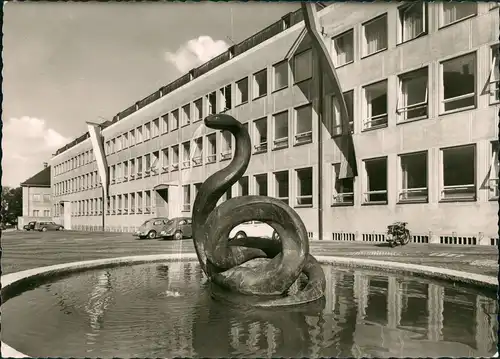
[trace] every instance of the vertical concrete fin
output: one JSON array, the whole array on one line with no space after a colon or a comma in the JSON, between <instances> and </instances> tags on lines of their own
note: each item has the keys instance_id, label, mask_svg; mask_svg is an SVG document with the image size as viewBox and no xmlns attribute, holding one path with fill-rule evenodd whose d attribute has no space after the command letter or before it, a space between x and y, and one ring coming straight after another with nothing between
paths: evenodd
<instances>
[{"instance_id":1,"label":"vertical concrete fin","mask_svg":"<svg viewBox=\"0 0 500 359\"><path fill-rule=\"evenodd\" d=\"M104 148L100 125L92 122L87 122L88 130L90 137L97 164L99 174L103 188L103 203L105 203L105 199L108 195L109 182L108 181L108 168L105 154L104 153Z\"/></svg>"}]
</instances>

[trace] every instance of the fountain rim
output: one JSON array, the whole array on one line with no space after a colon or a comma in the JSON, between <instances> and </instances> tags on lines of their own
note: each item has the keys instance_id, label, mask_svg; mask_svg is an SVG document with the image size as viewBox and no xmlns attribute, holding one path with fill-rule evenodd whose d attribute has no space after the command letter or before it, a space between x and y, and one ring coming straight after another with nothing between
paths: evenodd
<instances>
[{"instance_id":1,"label":"fountain rim","mask_svg":"<svg viewBox=\"0 0 500 359\"><path fill-rule=\"evenodd\" d=\"M459 283L484 287L488 289L498 290L499 284L497 277L477 274L443 268L399 262L385 261L361 258L340 257L332 256L314 256L320 263L360 269L374 269L386 272L396 272L401 275L408 275L448 281L454 281ZM3 292L22 282L39 278L46 278L57 275L77 273L88 270L121 266L144 264L169 261L176 262L198 261L195 253L187 254L171 254L149 255L119 257L66 263L35 268L3 275L0 280L2 286L1 291ZM22 353L11 347L2 341L1 346L2 357L24 358L29 356Z\"/></svg>"}]
</instances>

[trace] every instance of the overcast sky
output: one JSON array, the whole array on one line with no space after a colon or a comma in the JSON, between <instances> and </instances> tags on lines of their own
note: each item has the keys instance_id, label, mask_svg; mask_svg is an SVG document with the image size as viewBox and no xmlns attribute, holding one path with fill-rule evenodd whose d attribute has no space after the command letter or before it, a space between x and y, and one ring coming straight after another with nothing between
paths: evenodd
<instances>
[{"instance_id":1,"label":"overcast sky","mask_svg":"<svg viewBox=\"0 0 500 359\"><path fill-rule=\"evenodd\" d=\"M233 42L237 43L277 20L283 15L299 8L300 3L239 3L235 2L175 3L96 3L56 2L50 3L19 2L4 4L3 45L3 134L2 185L16 186L39 171L55 150L86 131L85 121L100 121L99 116L108 119L191 69L223 51Z\"/></svg>"}]
</instances>

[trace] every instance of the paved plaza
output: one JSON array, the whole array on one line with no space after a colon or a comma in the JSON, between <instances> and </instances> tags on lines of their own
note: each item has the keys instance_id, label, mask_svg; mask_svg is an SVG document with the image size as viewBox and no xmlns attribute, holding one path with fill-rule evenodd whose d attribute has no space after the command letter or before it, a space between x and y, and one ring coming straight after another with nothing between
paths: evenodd
<instances>
[{"instance_id":1,"label":"paved plaza","mask_svg":"<svg viewBox=\"0 0 500 359\"><path fill-rule=\"evenodd\" d=\"M180 241L138 240L128 233L92 232L66 231L62 232L12 232L2 233L2 274L6 274L38 267L70 262L136 255L143 255L169 253L195 253L191 238ZM402 247L390 248L385 243L357 242L312 241L310 246L312 254L374 259L417 264L439 267L492 276L498 276L498 248L493 246L440 245L432 244L412 244Z\"/></svg>"}]
</instances>

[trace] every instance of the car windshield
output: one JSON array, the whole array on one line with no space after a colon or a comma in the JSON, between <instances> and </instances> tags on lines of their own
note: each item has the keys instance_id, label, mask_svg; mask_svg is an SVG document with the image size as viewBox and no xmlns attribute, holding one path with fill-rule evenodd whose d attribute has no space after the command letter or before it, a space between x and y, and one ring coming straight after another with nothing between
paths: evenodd
<instances>
[{"instance_id":1,"label":"car windshield","mask_svg":"<svg viewBox=\"0 0 500 359\"><path fill-rule=\"evenodd\" d=\"M174 224L175 221L172 219L171 219L167 221L166 224L166 225L170 225Z\"/></svg>"}]
</instances>

